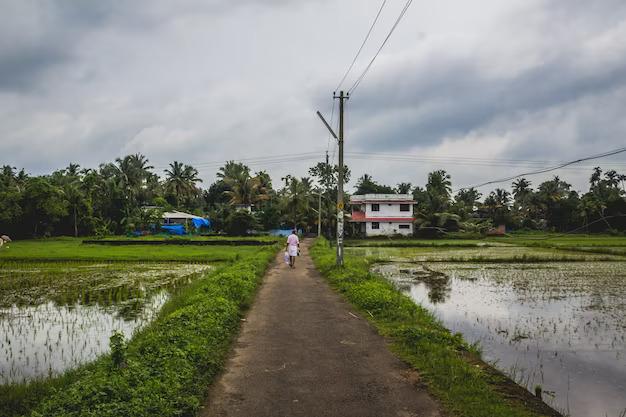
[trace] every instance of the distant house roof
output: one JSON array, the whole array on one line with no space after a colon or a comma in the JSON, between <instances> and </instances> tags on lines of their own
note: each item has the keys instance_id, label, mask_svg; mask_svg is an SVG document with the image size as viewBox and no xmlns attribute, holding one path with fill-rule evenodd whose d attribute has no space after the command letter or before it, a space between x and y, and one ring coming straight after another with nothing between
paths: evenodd
<instances>
[{"instance_id":1,"label":"distant house roof","mask_svg":"<svg viewBox=\"0 0 626 417\"><path fill-rule=\"evenodd\" d=\"M187 213L178 211L173 211L171 212L164 212L162 216L162 218L167 219L201 219L202 217Z\"/></svg>"},{"instance_id":2,"label":"distant house roof","mask_svg":"<svg viewBox=\"0 0 626 417\"><path fill-rule=\"evenodd\" d=\"M350 198L350 202L353 204L368 203L393 203L414 204L415 202L411 194L366 194L362 195L352 195Z\"/></svg>"}]
</instances>

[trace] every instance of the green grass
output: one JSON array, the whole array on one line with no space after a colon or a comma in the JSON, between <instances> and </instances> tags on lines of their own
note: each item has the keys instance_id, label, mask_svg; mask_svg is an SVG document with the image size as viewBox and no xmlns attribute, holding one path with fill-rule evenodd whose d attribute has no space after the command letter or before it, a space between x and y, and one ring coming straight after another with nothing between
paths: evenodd
<instances>
[{"instance_id":1,"label":"green grass","mask_svg":"<svg viewBox=\"0 0 626 417\"><path fill-rule=\"evenodd\" d=\"M564 234L536 232L515 232L503 237L490 237L485 240L489 242L497 242L528 246L534 246L538 245L542 246L557 247L564 246L568 247L585 246L626 246L626 236L616 236L597 234Z\"/></svg>"},{"instance_id":2,"label":"green grass","mask_svg":"<svg viewBox=\"0 0 626 417\"><path fill-rule=\"evenodd\" d=\"M410 258L421 261L472 262L519 262L616 261L626 260L626 237L620 237L604 235L567 235L551 233L519 232L503 237L494 237L475 239L428 239L400 238L347 240L345 245L355 253L359 248L381 252L384 261L385 256ZM449 251L458 249L455 254ZM581 253L589 255L581 257ZM386 255L385 250L389 251Z\"/></svg>"},{"instance_id":3,"label":"green grass","mask_svg":"<svg viewBox=\"0 0 626 417\"><path fill-rule=\"evenodd\" d=\"M387 239L389 240L376 239L372 240L368 239L350 239L345 242L346 247L425 247L433 247L437 248L442 247L474 247L497 246L501 246L503 243L495 242L490 242L480 239Z\"/></svg>"},{"instance_id":4,"label":"green grass","mask_svg":"<svg viewBox=\"0 0 626 417\"><path fill-rule=\"evenodd\" d=\"M594 234L566 234L538 232L514 232L502 237L493 237L467 236L460 234L456 237L451 237L431 239L417 238L394 237L359 239L346 239L346 246L351 247L459 247L511 246L530 246L560 248L566 248L586 246L597 247L626 247L626 236L617 236Z\"/></svg>"},{"instance_id":5,"label":"green grass","mask_svg":"<svg viewBox=\"0 0 626 417\"><path fill-rule=\"evenodd\" d=\"M128 344L123 367L115 367L109 355L58 377L25 385L9 385L0 387L0 415L12 417L21 415L70 417L87 416L194 416L202 403L207 388L221 369L233 337L239 326L242 313L250 304L260 280L276 251L274 247L253 248L254 252L241 255L245 248L237 248L238 260L202 276L176 295L163 307L157 319L133 337ZM51 241L56 256L67 256L73 248L80 248L74 240ZM31 242L20 242L25 246L18 249L23 256L45 253ZM79 256L94 256L94 250L81 248ZM114 253L120 259L127 260L128 252ZM206 257L215 247L203 250ZM185 252L193 248L184 247Z\"/></svg>"},{"instance_id":6,"label":"green grass","mask_svg":"<svg viewBox=\"0 0 626 417\"><path fill-rule=\"evenodd\" d=\"M478 247L454 247L450 246L428 247L381 247L365 246L363 247L348 247L345 252L358 256L363 256L384 262L391 261L416 262L474 262L507 263L552 262L620 261L626 261L626 257L617 252L610 251L606 248L602 248L596 253L590 251L581 255L582 247L571 250L567 248L508 246Z\"/></svg>"},{"instance_id":7,"label":"green grass","mask_svg":"<svg viewBox=\"0 0 626 417\"><path fill-rule=\"evenodd\" d=\"M366 257L346 255L344 268L335 267L334 252L323 239L318 239L310 252L317 267L336 289L340 292L371 321L381 334L392 339L393 348L402 358L416 368L432 393L438 397L449 413L456 416L491 417L525 417L538 415L521 404L508 399L495 388L499 386L499 376L485 371L467 361L466 355L478 355L477 351L463 340L460 334L452 334L429 312L398 291L383 278L370 272L370 264Z\"/></svg>"},{"instance_id":8,"label":"green grass","mask_svg":"<svg viewBox=\"0 0 626 417\"><path fill-rule=\"evenodd\" d=\"M119 235L121 236L108 236L104 238L93 238L95 239L108 241L109 240L158 240L177 241L182 240L205 241L230 241L234 240L241 241L251 241L270 242L283 241L285 238L265 235L257 236L232 236L210 235L203 236L201 235L186 235L180 236L164 234L155 234L157 235L137 236L139 237Z\"/></svg>"},{"instance_id":9,"label":"green grass","mask_svg":"<svg viewBox=\"0 0 626 417\"><path fill-rule=\"evenodd\" d=\"M230 261L243 256L251 255L259 251L259 247L251 246L193 246L161 245L151 246L147 245L119 246L98 245L82 244L82 238L54 238L19 241L13 242L0 248L0 262L22 260L45 261L145 261L215 262L222 261Z\"/></svg>"}]
</instances>

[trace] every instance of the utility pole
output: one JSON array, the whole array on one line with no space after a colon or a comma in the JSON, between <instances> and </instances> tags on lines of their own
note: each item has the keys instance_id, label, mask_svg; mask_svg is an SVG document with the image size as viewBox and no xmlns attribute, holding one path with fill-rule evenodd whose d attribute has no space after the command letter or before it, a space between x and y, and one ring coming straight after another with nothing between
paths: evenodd
<instances>
[{"instance_id":1,"label":"utility pole","mask_svg":"<svg viewBox=\"0 0 626 417\"><path fill-rule=\"evenodd\" d=\"M318 239L321 235L321 195L322 197L321 193L322 192L318 193Z\"/></svg>"},{"instance_id":2,"label":"utility pole","mask_svg":"<svg viewBox=\"0 0 626 417\"><path fill-rule=\"evenodd\" d=\"M337 241L336 264L343 267L344 261L343 241L344 225L344 193L343 189L344 181L344 165L343 161L344 153L344 101L350 97L341 90L339 96L333 94L333 99L339 99L339 122L338 145L339 162L338 167L338 179L337 210Z\"/></svg>"},{"instance_id":3,"label":"utility pole","mask_svg":"<svg viewBox=\"0 0 626 417\"><path fill-rule=\"evenodd\" d=\"M343 248L344 216L344 195L343 191L344 179L343 147L344 143L344 101L349 99L349 94L341 90L338 97L334 91L333 95L333 99L340 99L339 110L339 135L337 136L331 127L326 121L321 113L317 110L317 114L331 134L338 142L339 154L338 177L337 212L337 241L336 264L342 267L344 262L343 257L344 253Z\"/></svg>"}]
</instances>

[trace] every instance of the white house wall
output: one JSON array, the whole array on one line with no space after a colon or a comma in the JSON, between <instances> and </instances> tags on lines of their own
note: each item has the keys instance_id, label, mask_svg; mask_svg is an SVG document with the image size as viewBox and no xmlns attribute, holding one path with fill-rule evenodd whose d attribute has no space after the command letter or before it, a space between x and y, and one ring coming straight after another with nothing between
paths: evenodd
<instances>
[{"instance_id":1,"label":"white house wall","mask_svg":"<svg viewBox=\"0 0 626 417\"><path fill-rule=\"evenodd\" d=\"M410 219L406 223L394 222L385 222L383 221L379 222L379 229L372 229L372 222L366 222L366 236L374 236L393 235L397 235L397 234L409 236L413 234L413 226ZM399 226L401 224L405 224L409 225L409 229L400 229Z\"/></svg>"},{"instance_id":2,"label":"white house wall","mask_svg":"<svg viewBox=\"0 0 626 417\"><path fill-rule=\"evenodd\" d=\"M365 212L367 218L373 218L377 217L388 218L398 218L403 217L412 218L413 213L412 205L409 205L409 211L400 211L400 204L396 203L392 204L386 203L379 203L379 211L372 211L372 204L367 202Z\"/></svg>"}]
</instances>

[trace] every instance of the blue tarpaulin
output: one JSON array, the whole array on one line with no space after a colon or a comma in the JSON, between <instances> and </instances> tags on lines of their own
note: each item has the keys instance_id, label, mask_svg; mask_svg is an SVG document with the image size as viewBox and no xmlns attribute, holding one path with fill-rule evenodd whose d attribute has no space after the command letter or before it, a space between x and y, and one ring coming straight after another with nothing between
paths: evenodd
<instances>
[{"instance_id":1,"label":"blue tarpaulin","mask_svg":"<svg viewBox=\"0 0 626 417\"><path fill-rule=\"evenodd\" d=\"M186 234L184 225L181 225L178 224L174 225L162 225L161 228L167 232L171 234L178 235L182 235Z\"/></svg>"},{"instance_id":2,"label":"blue tarpaulin","mask_svg":"<svg viewBox=\"0 0 626 417\"><path fill-rule=\"evenodd\" d=\"M294 229L272 229L274 230L270 230L269 233L271 236L275 236L286 237L290 235L293 230ZM303 231L299 230L299 234L302 234L302 232Z\"/></svg>"},{"instance_id":3,"label":"blue tarpaulin","mask_svg":"<svg viewBox=\"0 0 626 417\"><path fill-rule=\"evenodd\" d=\"M209 220L204 218L194 218L193 217L192 222L195 228L208 227L210 227L210 223L211 224Z\"/></svg>"}]
</instances>

